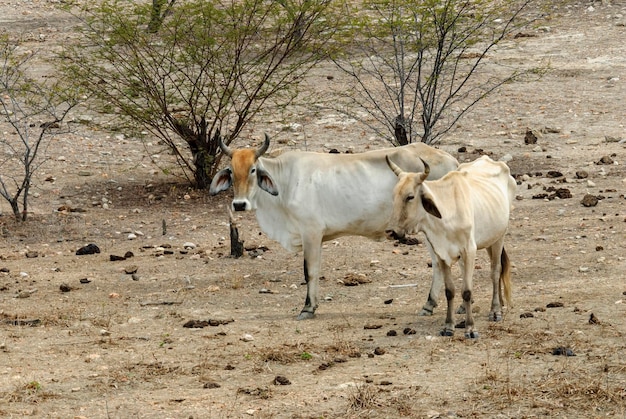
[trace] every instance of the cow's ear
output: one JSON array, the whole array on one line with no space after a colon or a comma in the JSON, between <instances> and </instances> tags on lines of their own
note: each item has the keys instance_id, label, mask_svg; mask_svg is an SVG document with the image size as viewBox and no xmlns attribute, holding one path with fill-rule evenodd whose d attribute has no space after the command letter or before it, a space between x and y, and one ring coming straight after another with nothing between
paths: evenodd
<instances>
[{"instance_id":1,"label":"cow's ear","mask_svg":"<svg viewBox=\"0 0 626 419\"><path fill-rule=\"evenodd\" d=\"M441 219L442 217L440 212L437 207L435 203L431 198L424 195L425 194L420 194L421 201L422 205L426 212L432 215L437 218Z\"/></svg>"},{"instance_id":2,"label":"cow's ear","mask_svg":"<svg viewBox=\"0 0 626 419\"><path fill-rule=\"evenodd\" d=\"M278 190L272 178L267 171L260 167L257 167L257 181L260 188L274 196L278 196Z\"/></svg>"},{"instance_id":3,"label":"cow's ear","mask_svg":"<svg viewBox=\"0 0 626 419\"><path fill-rule=\"evenodd\" d=\"M227 168L220 171L216 174L212 180L209 190L210 195L215 195L220 192L226 190L231 186L232 182L232 174L231 169Z\"/></svg>"}]
</instances>

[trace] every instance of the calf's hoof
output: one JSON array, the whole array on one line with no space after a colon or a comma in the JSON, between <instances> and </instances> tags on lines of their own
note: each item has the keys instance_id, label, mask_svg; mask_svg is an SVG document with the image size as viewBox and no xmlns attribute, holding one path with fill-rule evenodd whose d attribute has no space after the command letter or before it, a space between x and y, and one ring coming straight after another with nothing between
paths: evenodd
<instances>
[{"instance_id":1,"label":"calf's hoof","mask_svg":"<svg viewBox=\"0 0 626 419\"><path fill-rule=\"evenodd\" d=\"M497 322L502 321L502 314L497 312L490 312L489 316L489 320L492 321Z\"/></svg>"},{"instance_id":2,"label":"calf's hoof","mask_svg":"<svg viewBox=\"0 0 626 419\"><path fill-rule=\"evenodd\" d=\"M298 315L297 320L306 320L313 319L316 313L307 311L303 311Z\"/></svg>"},{"instance_id":3,"label":"calf's hoof","mask_svg":"<svg viewBox=\"0 0 626 419\"><path fill-rule=\"evenodd\" d=\"M454 330L453 330L446 328L447 329L443 329L440 333L440 336L447 336L449 337L454 336Z\"/></svg>"},{"instance_id":4,"label":"calf's hoof","mask_svg":"<svg viewBox=\"0 0 626 419\"><path fill-rule=\"evenodd\" d=\"M478 332L475 331L465 332L465 338L470 339L475 339L479 338L479 336Z\"/></svg>"}]
</instances>

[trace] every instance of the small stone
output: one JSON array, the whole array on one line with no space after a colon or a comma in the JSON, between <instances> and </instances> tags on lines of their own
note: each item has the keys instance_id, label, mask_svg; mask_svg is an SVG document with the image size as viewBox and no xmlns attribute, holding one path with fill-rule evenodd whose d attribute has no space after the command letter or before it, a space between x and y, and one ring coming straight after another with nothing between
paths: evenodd
<instances>
[{"instance_id":1,"label":"small stone","mask_svg":"<svg viewBox=\"0 0 626 419\"><path fill-rule=\"evenodd\" d=\"M283 376L276 376L273 381L273 384L276 385L289 385L291 384L290 380Z\"/></svg>"},{"instance_id":2,"label":"small stone","mask_svg":"<svg viewBox=\"0 0 626 419\"><path fill-rule=\"evenodd\" d=\"M592 313L591 312L589 320L589 324L601 324L600 320L594 315L596 314Z\"/></svg>"},{"instance_id":3,"label":"small stone","mask_svg":"<svg viewBox=\"0 0 626 419\"><path fill-rule=\"evenodd\" d=\"M416 330L408 327L404 329L403 332L404 335L412 335L416 334Z\"/></svg>"},{"instance_id":4,"label":"small stone","mask_svg":"<svg viewBox=\"0 0 626 419\"><path fill-rule=\"evenodd\" d=\"M82 247L76 251L76 255L84 255L100 253L100 250L98 246L92 243Z\"/></svg>"},{"instance_id":5,"label":"small stone","mask_svg":"<svg viewBox=\"0 0 626 419\"><path fill-rule=\"evenodd\" d=\"M583 170L576 171L576 175L575 173L577 179L585 179L589 177L588 172Z\"/></svg>"},{"instance_id":6,"label":"small stone","mask_svg":"<svg viewBox=\"0 0 626 419\"><path fill-rule=\"evenodd\" d=\"M183 244L183 248L186 249L191 250L196 248L197 246L197 245L191 242L186 242Z\"/></svg>"},{"instance_id":7,"label":"small stone","mask_svg":"<svg viewBox=\"0 0 626 419\"><path fill-rule=\"evenodd\" d=\"M529 129L527 129L524 140L525 144L536 144L537 142L537 136Z\"/></svg>"},{"instance_id":8,"label":"small stone","mask_svg":"<svg viewBox=\"0 0 626 419\"><path fill-rule=\"evenodd\" d=\"M101 329L99 332L100 335L103 336L110 336L111 332L105 329Z\"/></svg>"},{"instance_id":9,"label":"small stone","mask_svg":"<svg viewBox=\"0 0 626 419\"><path fill-rule=\"evenodd\" d=\"M388 305L392 303L393 301L393 299L387 299L389 300L385 300L384 303L384 304Z\"/></svg>"},{"instance_id":10,"label":"small stone","mask_svg":"<svg viewBox=\"0 0 626 419\"><path fill-rule=\"evenodd\" d=\"M67 284L64 283L60 285L60 291L66 293L66 292L70 292L73 288L71 287Z\"/></svg>"},{"instance_id":11,"label":"small stone","mask_svg":"<svg viewBox=\"0 0 626 419\"><path fill-rule=\"evenodd\" d=\"M203 385L203 388L207 389L211 389L220 388L221 386L221 385L215 382L208 382Z\"/></svg>"},{"instance_id":12,"label":"small stone","mask_svg":"<svg viewBox=\"0 0 626 419\"><path fill-rule=\"evenodd\" d=\"M87 278L82 278L78 281L82 284L87 284L91 282L91 280Z\"/></svg>"},{"instance_id":13,"label":"small stone","mask_svg":"<svg viewBox=\"0 0 626 419\"><path fill-rule=\"evenodd\" d=\"M590 194L586 194L581 201L581 204L586 207L594 207L598 204L599 200L596 196Z\"/></svg>"},{"instance_id":14,"label":"small stone","mask_svg":"<svg viewBox=\"0 0 626 419\"><path fill-rule=\"evenodd\" d=\"M547 308L559 308L564 306L565 305L561 302L551 302L546 305Z\"/></svg>"},{"instance_id":15,"label":"small stone","mask_svg":"<svg viewBox=\"0 0 626 419\"><path fill-rule=\"evenodd\" d=\"M374 351L374 354L377 355L384 355L386 353L385 349L378 347L376 347Z\"/></svg>"},{"instance_id":16,"label":"small stone","mask_svg":"<svg viewBox=\"0 0 626 419\"><path fill-rule=\"evenodd\" d=\"M245 342L249 342L254 340L254 337L250 334L244 334L241 338L241 340Z\"/></svg>"},{"instance_id":17,"label":"small stone","mask_svg":"<svg viewBox=\"0 0 626 419\"><path fill-rule=\"evenodd\" d=\"M138 267L135 265L133 265L126 267L124 271L126 272L125 273L130 275L134 274L138 271Z\"/></svg>"},{"instance_id":18,"label":"small stone","mask_svg":"<svg viewBox=\"0 0 626 419\"><path fill-rule=\"evenodd\" d=\"M386 335L390 337L397 336L397 332L394 330L389 330Z\"/></svg>"},{"instance_id":19,"label":"small stone","mask_svg":"<svg viewBox=\"0 0 626 419\"><path fill-rule=\"evenodd\" d=\"M27 251L25 255L27 259L28 258L37 258L39 255L40 254L36 251Z\"/></svg>"},{"instance_id":20,"label":"small stone","mask_svg":"<svg viewBox=\"0 0 626 419\"><path fill-rule=\"evenodd\" d=\"M137 238L137 235L133 233L129 233L131 234L128 234L127 238L129 239L127 240L133 240Z\"/></svg>"},{"instance_id":21,"label":"small stone","mask_svg":"<svg viewBox=\"0 0 626 419\"><path fill-rule=\"evenodd\" d=\"M534 314L530 312L525 312L520 314L520 318L533 318L534 316Z\"/></svg>"},{"instance_id":22,"label":"small stone","mask_svg":"<svg viewBox=\"0 0 626 419\"><path fill-rule=\"evenodd\" d=\"M572 349L564 347L558 347L554 349L553 349L552 353L553 355L570 357L571 356L576 356L573 351Z\"/></svg>"}]
</instances>

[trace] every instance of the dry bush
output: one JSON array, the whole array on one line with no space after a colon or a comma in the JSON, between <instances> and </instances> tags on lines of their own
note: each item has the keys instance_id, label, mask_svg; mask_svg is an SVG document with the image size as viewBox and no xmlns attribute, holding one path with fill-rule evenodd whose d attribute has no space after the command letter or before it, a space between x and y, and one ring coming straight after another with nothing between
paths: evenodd
<instances>
[{"instance_id":1,"label":"dry bush","mask_svg":"<svg viewBox=\"0 0 626 419\"><path fill-rule=\"evenodd\" d=\"M374 386L367 384L362 385L356 385L348 397L349 405L348 407L350 411L356 412L375 408L380 406L380 402L378 400L379 391Z\"/></svg>"}]
</instances>

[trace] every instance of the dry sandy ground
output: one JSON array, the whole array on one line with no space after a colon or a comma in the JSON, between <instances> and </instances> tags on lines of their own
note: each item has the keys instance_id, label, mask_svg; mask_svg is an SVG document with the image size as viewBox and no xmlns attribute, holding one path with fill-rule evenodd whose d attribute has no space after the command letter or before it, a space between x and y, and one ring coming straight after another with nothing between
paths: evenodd
<instances>
[{"instance_id":1,"label":"dry sandy ground","mask_svg":"<svg viewBox=\"0 0 626 419\"><path fill-rule=\"evenodd\" d=\"M575 418L626 417L626 152L624 144L606 139L626 138L626 26L626 4L579 2L557 14L533 35L508 41L491 58L494 64L551 67L542 79L506 85L500 93L483 101L440 145L461 161L475 158L478 147L498 158L510 155L512 172L523 177L505 245L514 264L514 303L501 324L487 322L490 290L486 256L480 253L475 280L478 341L436 336L444 321L443 300L432 317L417 317L430 283L427 252L421 245L409 246L347 237L325 244L321 304L313 321L295 321L304 299L300 255L288 253L261 233L252 213L238 219L247 246L268 248L259 257L228 258L227 195L211 198L162 174L152 165L139 141L80 124L73 134L60 137L48 148L50 160L34 180L31 221L16 226L5 202L1 202L0 281L0 417L150 418L479 417L560 417ZM255 127L248 138L259 138L264 130L278 140L304 138L281 128L292 122L304 123L310 150L385 147L385 141L370 139L359 126L338 116L294 115L292 120ZM32 35L31 49L62 43L69 25L48 1L0 1L0 27ZM76 250L89 243L98 244L101 254L76 256ZM523 138L528 127L540 136L536 145L526 145ZM601 198L596 206L584 207L580 201L588 194ZM346 278L356 277L370 281L354 287L342 285ZM551 198L559 187L569 190L572 198ZM167 155L151 144L149 151L166 163ZM208 322L204 328L184 328L189 320ZM110 255L122 256L128 251L135 255L123 261L110 262ZM577 180L576 171L586 171L590 177ZM57 211L63 205L86 212ZM613 164L595 164L608 155ZM559 348L575 356L554 355ZM564 176L550 177L549 171L560 171Z\"/></svg>"}]
</instances>

